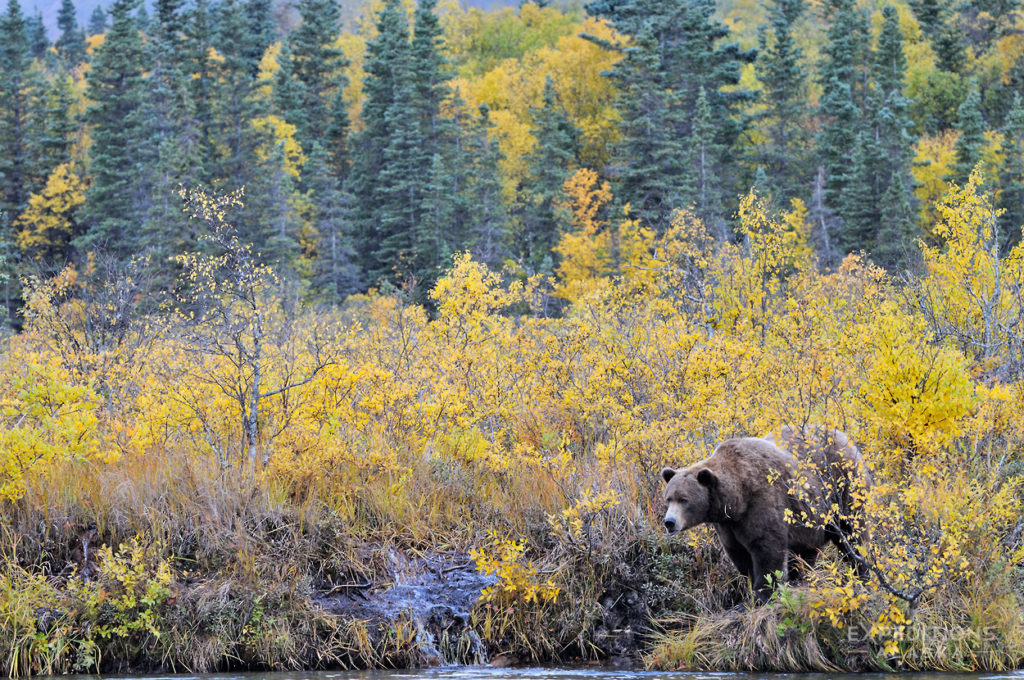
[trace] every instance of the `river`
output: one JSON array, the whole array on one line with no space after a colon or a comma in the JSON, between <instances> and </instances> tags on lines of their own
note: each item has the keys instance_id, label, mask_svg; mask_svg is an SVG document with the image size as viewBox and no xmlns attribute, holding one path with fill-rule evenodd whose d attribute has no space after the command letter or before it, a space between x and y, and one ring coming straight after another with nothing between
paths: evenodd
<instances>
[{"instance_id":1,"label":"river","mask_svg":"<svg viewBox=\"0 0 1024 680\"><path fill-rule=\"evenodd\" d=\"M113 680L533 680L1024 680L1024 671L1008 673L910 673L896 674L872 673L854 674L796 673L792 674L776 673L650 672L601 668L497 668L485 666L453 666L419 670L253 673L105 676ZM36 680L97 680L97 676L61 676Z\"/></svg>"}]
</instances>

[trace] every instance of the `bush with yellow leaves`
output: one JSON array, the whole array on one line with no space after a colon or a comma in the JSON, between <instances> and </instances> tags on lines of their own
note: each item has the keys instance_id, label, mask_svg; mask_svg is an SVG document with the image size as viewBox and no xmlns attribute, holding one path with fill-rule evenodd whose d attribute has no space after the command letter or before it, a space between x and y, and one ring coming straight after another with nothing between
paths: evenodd
<instances>
[{"instance_id":1,"label":"bush with yellow leaves","mask_svg":"<svg viewBox=\"0 0 1024 680\"><path fill-rule=\"evenodd\" d=\"M180 301L174 321L112 304L133 295L100 295L94 278L72 270L30 288L26 332L8 342L0 365L5 433L0 453L3 513L0 573L13 575L16 562L41 572L67 561L62 527L95 520L117 542L153 540L149 581L244 578L249 593L278 584L360 583L369 573L384 577L387 551L462 551L498 579L473 616L492 648L539 661L598 656L609 651L605 617L628 587L636 616L658 620L664 637L651 648L651 665L714 668L1005 668L1024 658L1021 592L1014 566L1020 558L1024 380L1019 369L1020 255L994 252L989 202L975 182L952 190L940 208L939 243L927 250L921 280L897 281L860 256L849 256L833 271L820 272L812 256L806 208L797 202L781 210L754 193L742 200L736 243L719 243L691 213L679 212L662 235L611 211L611 197L594 174L580 171L566 184L573 229L561 240L559 278L521 280L459 255L431 293L437 315L378 291L352 297L338 309L313 309L263 269L252 291L217 284L217 252L188 259L195 298ZM770 605L736 617L721 612L749 598L745 583L724 566L718 546L705 533L670 539L659 533L660 467L695 463L722 439L818 423L842 429L859 445L876 481L864 507L872 538L860 555L870 574L862 582L830 551L802 584L788 584ZM270 645L256 662L277 668L306 658L349 659L366 645L326 625L298 655L300 636L273 629L295 645ZM230 666L244 639L215 644L188 635L159 652L187 667ZM292 612L315 612L307 591L295 588ZM806 627L815 645L797 648L793 628ZM210 220L229 227L216 201L206 202ZM228 238L240 260L256 266L249 250ZM240 636L248 614L220 627ZM305 618L297 613L274 622L286 628ZM756 650L770 632L772 659ZM552 295L567 306L551 317ZM941 654L926 642L943 639Z\"/></svg>"}]
</instances>

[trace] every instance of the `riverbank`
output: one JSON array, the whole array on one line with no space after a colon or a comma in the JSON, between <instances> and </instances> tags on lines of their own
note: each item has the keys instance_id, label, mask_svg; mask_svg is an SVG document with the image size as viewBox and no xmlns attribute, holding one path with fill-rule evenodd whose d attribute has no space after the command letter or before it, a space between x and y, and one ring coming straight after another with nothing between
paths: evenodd
<instances>
[{"instance_id":1,"label":"riverbank","mask_svg":"<svg viewBox=\"0 0 1024 680\"><path fill-rule=\"evenodd\" d=\"M497 659L510 663L584 662L626 657L655 668L748 669L1006 669L1024 660L1021 565L1024 561L1024 370L1020 357L1024 258L992 256L972 226L992 210L971 184L952 193L943 206L945 249L928 250L920 279L898 280L854 256L823 273L800 242L807 234L798 206L783 214L751 195L740 217L745 246L714 242L683 212L664 235L636 231L635 263L612 278L578 272L572 286L554 290L541 278L494 272L462 255L431 293L431 312L396 295L355 296L339 309L315 309L258 267L242 289L230 281L205 292L201 312L145 308L132 279L68 269L52 280L32 282L24 332L7 340L0 364L0 662L9 675L140 670L190 671L405 666ZM872 578L862 582L828 552L799 587L784 587L767 607L752 608L748 589L707 528L669 539L660 528L661 467L693 464L724 439L812 422L840 426L860 448L875 480L865 508L873 536L864 550ZM968 293L1001 285L995 307Z\"/></svg>"}]
</instances>

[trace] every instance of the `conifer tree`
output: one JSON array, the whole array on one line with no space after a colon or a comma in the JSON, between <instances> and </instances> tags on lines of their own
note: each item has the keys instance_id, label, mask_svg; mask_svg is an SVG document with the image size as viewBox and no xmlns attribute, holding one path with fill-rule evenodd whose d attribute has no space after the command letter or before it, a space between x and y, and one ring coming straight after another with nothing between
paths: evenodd
<instances>
[{"instance_id":1,"label":"conifer tree","mask_svg":"<svg viewBox=\"0 0 1024 680\"><path fill-rule=\"evenodd\" d=\"M442 30L435 9L437 0L420 0L414 15L414 29L411 43L410 64L410 75L415 89L416 119L423 136L422 156L417 162L425 171L430 167L434 153L439 151L450 132L440 118L441 105L448 94L448 64L442 53Z\"/></svg>"},{"instance_id":2,"label":"conifer tree","mask_svg":"<svg viewBox=\"0 0 1024 680\"><path fill-rule=\"evenodd\" d=\"M399 0L387 0L378 16L376 37L367 44L365 61L364 98L362 113L364 129L353 141L352 166L348 182L348 191L353 197L352 221L362 270L371 284L377 281L387 269L389 264L378 259L378 247L382 241L380 211L384 205L381 200L382 185L379 180L385 167L385 152L392 134L394 119L387 116L396 101L403 80L407 78L409 54L409 33L407 20Z\"/></svg>"},{"instance_id":3,"label":"conifer tree","mask_svg":"<svg viewBox=\"0 0 1024 680\"><path fill-rule=\"evenodd\" d=\"M563 186L571 171L576 167L580 132L570 120L559 100L552 81L548 75L542 95L542 106L532 111L536 145L528 158L529 176L527 184L521 188L522 206L520 213L521 224L518 249L522 260L530 265L533 272L553 268L552 251L557 243L565 220L558 203L563 191Z\"/></svg>"},{"instance_id":4,"label":"conifer tree","mask_svg":"<svg viewBox=\"0 0 1024 680\"><path fill-rule=\"evenodd\" d=\"M1020 241L1022 227L1024 227L1024 104L1022 104L1021 95L1017 92L1003 128L1005 150L1004 161L1000 176L1001 191L998 205L1003 211L1000 221L1000 232L1003 248L1011 247Z\"/></svg>"},{"instance_id":5,"label":"conifer tree","mask_svg":"<svg viewBox=\"0 0 1024 680\"><path fill-rule=\"evenodd\" d=\"M497 144L491 137L492 124L490 120L488 106L482 105L473 129L474 143L470 148L471 157L475 159L470 180L465 189L467 195L465 203L470 209L466 234L466 243L475 259L495 268L499 267L508 254L509 218L507 207L503 199L500 166L502 156ZM438 275L450 256L461 244L448 241L437 269ZM439 231L443 235L447 233L443 225L431 225L429 229Z\"/></svg>"},{"instance_id":6,"label":"conifer tree","mask_svg":"<svg viewBox=\"0 0 1024 680\"><path fill-rule=\"evenodd\" d=\"M86 51L85 38L84 32L78 26L76 9L73 0L62 0L57 19L57 25L61 32L56 44L57 52L66 64L73 66L84 60Z\"/></svg>"},{"instance_id":7,"label":"conifer tree","mask_svg":"<svg viewBox=\"0 0 1024 680\"><path fill-rule=\"evenodd\" d=\"M841 205L847 179L852 174L846 171L861 127L860 113L865 102L864 74L867 58L868 31L865 15L856 6L854 0L835 0L831 6L831 24L828 31L828 41L824 48L826 57L819 81L822 89L819 112L824 124L817 141L817 160L824 168L826 182L824 199L828 207L842 215L850 212Z\"/></svg>"},{"instance_id":8,"label":"conifer tree","mask_svg":"<svg viewBox=\"0 0 1024 680\"><path fill-rule=\"evenodd\" d=\"M97 5L90 15L87 32L90 36L103 34L107 28L107 14L101 5Z\"/></svg>"},{"instance_id":9,"label":"conifer tree","mask_svg":"<svg viewBox=\"0 0 1024 680\"><path fill-rule=\"evenodd\" d=\"M36 153L35 165L41 172L47 174L58 165L69 162L71 158L71 147L78 127L71 113L74 96L72 79L64 70L58 70L48 82L41 103L41 125L36 126L39 134L33 145Z\"/></svg>"},{"instance_id":10,"label":"conifer tree","mask_svg":"<svg viewBox=\"0 0 1024 680\"><path fill-rule=\"evenodd\" d=\"M147 34L150 29L150 17L148 8L145 2L138 3L138 8L136 12L135 19L137 30L143 35Z\"/></svg>"},{"instance_id":11,"label":"conifer tree","mask_svg":"<svg viewBox=\"0 0 1024 680\"><path fill-rule=\"evenodd\" d=\"M30 141L32 133L31 126L32 95L31 60L29 40L25 20L18 0L8 0L7 11L0 19L0 211L8 213L10 220L15 220L24 207L31 189L30 183L32 174Z\"/></svg>"},{"instance_id":12,"label":"conifer tree","mask_svg":"<svg viewBox=\"0 0 1024 680\"><path fill-rule=\"evenodd\" d=\"M247 27L244 34L245 40L242 50L243 55L249 66L250 75L254 78L258 75L260 63L268 47L274 42L276 35L273 14L272 0L247 0L244 13L248 20Z\"/></svg>"},{"instance_id":13,"label":"conifer tree","mask_svg":"<svg viewBox=\"0 0 1024 680\"><path fill-rule=\"evenodd\" d=\"M689 173L685 165L686 143L689 135L685 133L689 119L679 92L664 86L661 61L658 56L658 40L650 29L644 28L633 38L633 49L626 51L615 67L614 75L618 88L618 108L621 112L620 139L614 153L612 171L617 181L617 194L621 200L629 202L635 214L645 222L663 227L673 208L685 206L687 199L682 189Z\"/></svg>"},{"instance_id":14,"label":"conifer tree","mask_svg":"<svg viewBox=\"0 0 1024 680\"><path fill-rule=\"evenodd\" d=\"M727 238L722 203L722 186L717 167L722 151L716 141L716 130L706 92L702 85L699 91L688 157L688 165L694 170L692 193L697 216L701 219L710 231L723 241Z\"/></svg>"},{"instance_id":15,"label":"conifer tree","mask_svg":"<svg viewBox=\"0 0 1024 680\"><path fill-rule=\"evenodd\" d=\"M197 185L203 176L198 125L195 120L186 77L183 70L183 53L185 20L182 10L183 0L157 0L149 38L147 43L149 75L145 82L146 93L140 108L141 134L146 143L140 150L143 164L139 177L143 216L140 233L147 248L154 251L153 261L159 273L165 277L157 285L167 283L172 273L167 267L169 256L195 248L189 233L191 227L178 192L181 187Z\"/></svg>"},{"instance_id":16,"label":"conifer tree","mask_svg":"<svg viewBox=\"0 0 1024 680\"><path fill-rule=\"evenodd\" d=\"M724 183L728 181L722 172L725 151L733 146L743 125L736 109L744 102L751 101L755 93L739 87L741 65L754 61L756 54L722 42L731 31L714 16L715 4L712 0L628 0L621 2L598 0L587 6L590 12L608 18L617 30L634 37L621 58L610 73L620 90L621 140L612 162L619 186L617 196L631 205L634 212L645 223L660 229L667 227L672 210L694 201L695 172L685 161L695 120L699 88L704 87L720 156L709 160Z\"/></svg>"},{"instance_id":17,"label":"conifer tree","mask_svg":"<svg viewBox=\"0 0 1024 680\"><path fill-rule=\"evenodd\" d=\"M324 140L333 115L336 90L345 88L344 67L348 64L342 52L334 45L340 31L339 7L336 0L299 0L298 7L302 22L289 38L291 54L291 74L296 80L299 110L282 110L284 118L298 127L297 139L305 150L311 148L314 142Z\"/></svg>"},{"instance_id":18,"label":"conifer tree","mask_svg":"<svg viewBox=\"0 0 1024 680\"><path fill-rule=\"evenodd\" d=\"M906 257L915 249L915 227L913 215L913 179L911 173L916 139L912 132L913 123L909 117L910 102L904 95L905 75L907 66L898 14L893 6L883 8L883 23L877 46L872 72L876 95L873 125L878 155L875 186L883 194L878 198L878 223L873 243L865 243L864 247L870 249L878 263L888 267L907 265Z\"/></svg>"},{"instance_id":19,"label":"conifer tree","mask_svg":"<svg viewBox=\"0 0 1024 680\"><path fill-rule=\"evenodd\" d=\"M959 184L965 184L970 174L981 158L981 152L984 141L984 133L985 127L981 112L980 97L976 81L971 81L967 97L958 109L958 117L957 128L960 134L955 145L955 159L950 180Z\"/></svg>"},{"instance_id":20,"label":"conifer tree","mask_svg":"<svg viewBox=\"0 0 1024 680\"><path fill-rule=\"evenodd\" d=\"M330 169L330 155L319 142L314 144L304 171L308 188L310 212L309 218L317 239L317 247L312 284L317 293L325 302L335 304L344 300L346 296L359 290L362 285L356 261L356 254L349 231L350 222L347 215L350 198L344 194L342 184Z\"/></svg>"},{"instance_id":21,"label":"conifer tree","mask_svg":"<svg viewBox=\"0 0 1024 680\"><path fill-rule=\"evenodd\" d=\"M88 97L93 103L85 115L92 126L92 143L90 173L93 179L81 217L89 230L76 246L88 248L98 246L125 257L137 247L137 227L142 222L144 207L139 175L138 160L142 154L142 123L140 115L145 94L143 75L147 69L143 45L136 20L131 14L137 0L116 0L111 8L112 25L103 44L94 56L92 68L88 74Z\"/></svg>"},{"instance_id":22,"label":"conifer tree","mask_svg":"<svg viewBox=\"0 0 1024 680\"><path fill-rule=\"evenodd\" d=\"M50 45L46 27L42 16L38 11L34 15L26 19L26 31L29 38L29 42L30 54L33 59L46 59Z\"/></svg>"},{"instance_id":23,"label":"conifer tree","mask_svg":"<svg viewBox=\"0 0 1024 680\"><path fill-rule=\"evenodd\" d=\"M768 186L761 188L771 192L784 203L788 199L801 194L810 183L806 168L808 139L807 135L806 86L807 73L803 64L804 56L794 37L794 26L805 10L805 0L775 0L770 9L770 30L760 31L757 71L764 88L763 95L767 108L761 116L765 137L758 160L765 173Z\"/></svg>"},{"instance_id":24,"label":"conifer tree","mask_svg":"<svg viewBox=\"0 0 1024 680\"><path fill-rule=\"evenodd\" d=\"M846 173L838 207L842 221L842 227L836 235L836 244L840 252L844 253L860 251L869 251L874 246L879 216L878 203L882 189L877 171L880 160L880 153L872 130L862 129L857 133Z\"/></svg>"},{"instance_id":25,"label":"conifer tree","mask_svg":"<svg viewBox=\"0 0 1024 680\"><path fill-rule=\"evenodd\" d=\"M185 60L183 69L190 79L190 96L199 136L201 166L205 171L204 184L213 180L213 173L218 166L218 141L215 137L214 102L218 82L216 76L217 67L212 57L215 39L215 27L208 0L196 0L188 11L184 25L185 38L183 49ZM222 45L218 52L225 53Z\"/></svg>"},{"instance_id":26,"label":"conifer tree","mask_svg":"<svg viewBox=\"0 0 1024 680\"><path fill-rule=\"evenodd\" d=\"M210 133L217 142L219 152L212 162L212 174L235 190L251 183L254 170L259 166L255 157L258 140L251 128L252 122L256 117L265 113L252 95L256 82L250 61L252 43L246 36L248 21L245 4L238 0L222 0L217 9L217 23L216 41L221 59L213 68L210 96ZM290 78L291 61L288 46L284 44L279 61L280 68L275 80L274 93L278 90L276 82L283 78ZM279 105L278 110L285 110L290 106L298 106L298 101L293 101L286 105ZM247 206L253 202L251 198L246 201Z\"/></svg>"}]
</instances>

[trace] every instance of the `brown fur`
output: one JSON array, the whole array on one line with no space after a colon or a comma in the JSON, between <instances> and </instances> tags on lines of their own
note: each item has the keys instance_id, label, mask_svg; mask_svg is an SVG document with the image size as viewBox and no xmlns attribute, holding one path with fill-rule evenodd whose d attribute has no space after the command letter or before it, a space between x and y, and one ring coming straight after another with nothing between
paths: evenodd
<instances>
[{"instance_id":1,"label":"brown fur","mask_svg":"<svg viewBox=\"0 0 1024 680\"><path fill-rule=\"evenodd\" d=\"M767 601L772 591L771 578L778 571L793 579L799 578L800 561L812 567L820 549L830 541L839 546L840 552L864 576L864 563L846 550L867 539L854 490L868 487L870 480L858 450L841 431L814 426L798 432L787 426L776 437L731 439L718 444L711 456L684 470L664 469L666 514L665 523L670 533L705 523L713 524L724 548L739 571L747 576L761 602ZM796 519L806 515L820 519L819 512L835 504L840 515L813 527L802 521L786 521L787 508ZM804 492L793 492L796 487L804 487Z\"/></svg>"}]
</instances>

